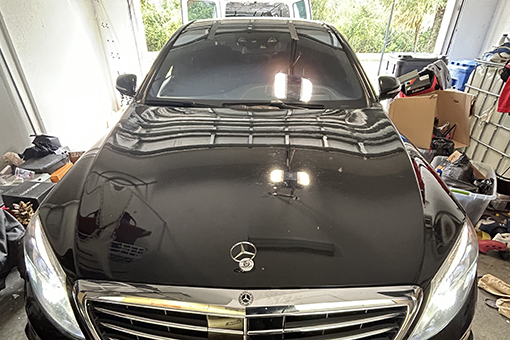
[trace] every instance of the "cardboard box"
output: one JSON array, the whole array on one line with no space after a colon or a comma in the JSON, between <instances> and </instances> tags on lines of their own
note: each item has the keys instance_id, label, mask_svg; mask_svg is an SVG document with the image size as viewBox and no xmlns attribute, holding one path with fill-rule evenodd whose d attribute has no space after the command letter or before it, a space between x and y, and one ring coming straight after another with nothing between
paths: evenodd
<instances>
[{"instance_id":1,"label":"cardboard box","mask_svg":"<svg viewBox=\"0 0 510 340\"><path fill-rule=\"evenodd\" d=\"M454 90L439 90L423 95L396 99L390 104L389 115L392 120L399 131L403 135L417 147L429 150L433 132L434 118L437 117L439 121L439 127L449 122L450 126L457 124L456 128L452 131L455 148L461 148L469 145L470 141L469 117L473 114L475 98L474 95Z\"/></svg>"}]
</instances>

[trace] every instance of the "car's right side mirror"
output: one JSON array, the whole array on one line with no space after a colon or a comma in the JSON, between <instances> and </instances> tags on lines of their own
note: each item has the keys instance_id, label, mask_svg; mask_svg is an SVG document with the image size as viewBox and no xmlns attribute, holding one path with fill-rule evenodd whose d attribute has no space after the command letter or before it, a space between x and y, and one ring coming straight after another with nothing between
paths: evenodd
<instances>
[{"instance_id":1,"label":"car's right side mirror","mask_svg":"<svg viewBox=\"0 0 510 340\"><path fill-rule=\"evenodd\" d=\"M118 76L116 80L116 89L122 94L123 94L133 98L136 93L136 84L137 76L133 74L125 74Z\"/></svg>"},{"instance_id":2,"label":"car's right side mirror","mask_svg":"<svg viewBox=\"0 0 510 340\"><path fill-rule=\"evenodd\" d=\"M391 99L395 97L400 91L400 87L401 87L400 83L397 78L396 78L392 76L380 76L378 79L379 86L380 92L379 96L379 100Z\"/></svg>"}]
</instances>

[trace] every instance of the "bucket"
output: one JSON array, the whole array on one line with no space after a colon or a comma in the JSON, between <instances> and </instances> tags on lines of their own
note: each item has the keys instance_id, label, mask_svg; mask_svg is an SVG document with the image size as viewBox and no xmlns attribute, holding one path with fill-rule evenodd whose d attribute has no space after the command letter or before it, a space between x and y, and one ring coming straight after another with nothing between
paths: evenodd
<instances>
[{"instance_id":1,"label":"bucket","mask_svg":"<svg viewBox=\"0 0 510 340\"><path fill-rule=\"evenodd\" d=\"M510 170L510 167L509 167L500 175L496 173L497 187L497 192L506 195L510 195L510 178L504 177L506 173Z\"/></svg>"},{"instance_id":2,"label":"bucket","mask_svg":"<svg viewBox=\"0 0 510 340\"><path fill-rule=\"evenodd\" d=\"M496 176L497 184L497 192L505 195L510 195L510 178L507 178L500 175L498 175Z\"/></svg>"}]
</instances>

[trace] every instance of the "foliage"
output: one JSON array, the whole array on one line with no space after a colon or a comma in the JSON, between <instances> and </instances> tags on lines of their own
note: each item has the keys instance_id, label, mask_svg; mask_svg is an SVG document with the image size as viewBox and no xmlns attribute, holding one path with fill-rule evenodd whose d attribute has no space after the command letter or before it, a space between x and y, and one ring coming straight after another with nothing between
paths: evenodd
<instances>
[{"instance_id":1,"label":"foliage","mask_svg":"<svg viewBox=\"0 0 510 340\"><path fill-rule=\"evenodd\" d=\"M215 7L213 2L195 1L188 1L188 17L190 21L194 20L203 19L209 19L214 17Z\"/></svg>"},{"instance_id":2,"label":"foliage","mask_svg":"<svg viewBox=\"0 0 510 340\"><path fill-rule=\"evenodd\" d=\"M446 0L395 0L395 6L394 23L396 27L412 30L414 34L413 41L413 51L416 51L418 43L420 32L426 16L431 14L437 9L439 5L446 2ZM388 9L391 7L394 0L381 0L382 4Z\"/></svg>"},{"instance_id":3,"label":"foliage","mask_svg":"<svg viewBox=\"0 0 510 340\"><path fill-rule=\"evenodd\" d=\"M311 0L313 18L333 24L348 40L356 53L377 53L381 52L391 7L393 0ZM433 52L447 0L396 0L395 9L386 47L386 52L404 52L408 51L423 52ZM149 51L159 51L175 31L182 24L179 0L158 0L160 5L155 4L150 0L140 0L146 35L147 44ZM189 7L189 19L207 18L212 17L214 10L210 3L190 0Z\"/></svg>"},{"instance_id":4,"label":"foliage","mask_svg":"<svg viewBox=\"0 0 510 340\"><path fill-rule=\"evenodd\" d=\"M160 7L157 6L149 0L140 0L142 14L142 18L144 25L148 51L159 51L169 39L176 30L182 25L181 14L181 8L179 0L167 0L161 1Z\"/></svg>"}]
</instances>

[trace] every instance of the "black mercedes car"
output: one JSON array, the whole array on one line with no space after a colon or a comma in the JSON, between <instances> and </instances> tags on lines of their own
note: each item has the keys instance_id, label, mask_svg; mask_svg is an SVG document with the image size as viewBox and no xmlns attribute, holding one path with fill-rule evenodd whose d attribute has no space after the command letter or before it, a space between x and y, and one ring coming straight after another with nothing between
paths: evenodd
<instances>
[{"instance_id":1,"label":"black mercedes car","mask_svg":"<svg viewBox=\"0 0 510 340\"><path fill-rule=\"evenodd\" d=\"M399 90L395 78L380 78L380 96L376 95L351 48L335 28L325 23L282 19L231 19L193 22L179 29L162 50L149 74L137 89L134 75L121 75L117 81L118 91L134 98L120 120L106 138L86 153L47 197L32 220L24 240L27 324L26 333L31 340L87 339L100 340L228 340L470 339L476 294L475 283L478 249L475 232L461 207L417 150L400 136L379 103Z\"/></svg>"}]
</instances>

